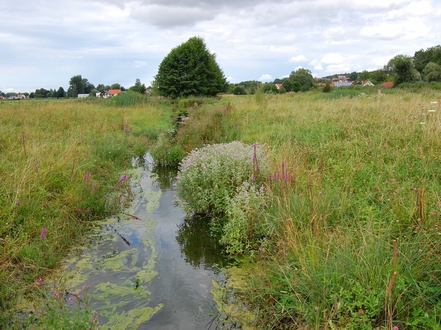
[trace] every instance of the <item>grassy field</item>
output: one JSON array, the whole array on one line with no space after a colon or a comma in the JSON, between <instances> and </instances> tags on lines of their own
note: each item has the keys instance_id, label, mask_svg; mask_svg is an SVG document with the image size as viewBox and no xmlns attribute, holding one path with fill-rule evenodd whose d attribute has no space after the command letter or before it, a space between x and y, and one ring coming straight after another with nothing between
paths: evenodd
<instances>
[{"instance_id":1,"label":"grassy field","mask_svg":"<svg viewBox=\"0 0 441 330\"><path fill-rule=\"evenodd\" d=\"M22 297L33 292L39 292L39 284L55 270L57 265L70 249L77 244L96 219L118 211L123 202L131 197L124 171L131 167L132 158L144 154L150 144L163 131L171 128L172 109L146 103L135 107L122 107L110 102L93 102L81 100L57 101L26 100L13 102L0 102L0 316L0 326L8 323L9 309L21 301Z\"/></svg>"},{"instance_id":2,"label":"grassy field","mask_svg":"<svg viewBox=\"0 0 441 330\"><path fill-rule=\"evenodd\" d=\"M156 143L153 149L167 163L172 163L185 152L204 144L240 140L248 144L265 145L272 174L265 183L275 200L256 220L268 224L270 242L259 250L247 278L247 288L240 294L259 313L249 325L264 329L393 329L441 329L441 323L441 178L440 170L441 96L432 90L420 90L416 93L400 90L384 90L380 96L376 89L337 89L330 93L314 92L280 95L223 96L221 100L200 106L189 103L189 119L176 134L168 135L175 140ZM69 101L0 102L0 305L6 311L27 291L38 288L39 279L50 273L72 245L79 241L94 220L117 211L121 203L130 196L124 174L134 156L143 154L160 133L170 129L173 109L169 103L141 103L136 107L115 104L73 100ZM167 150L177 150L171 160L166 159Z\"/></svg>"},{"instance_id":3,"label":"grassy field","mask_svg":"<svg viewBox=\"0 0 441 330\"><path fill-rule=\"evenodd\" d=\"M441 329L441 183L440 179L441 121L440 94L428 90L415 94L400 90L385 90L380 96L375 89L364 93L352 90L336 90L332 93L308 93L266 96L231 97L232 115L241 123L240 140L251 144L256 141L268 145L274 175L266 184L278 198L261 220L272 223L274 247L262 252L263 261L252 268L246 299L259 309L259 328L286 329L370 329L374 328L391 329L396 325L400 329ZM291 180L273 179L286 176Z\"/></svg>"}]
</instances>

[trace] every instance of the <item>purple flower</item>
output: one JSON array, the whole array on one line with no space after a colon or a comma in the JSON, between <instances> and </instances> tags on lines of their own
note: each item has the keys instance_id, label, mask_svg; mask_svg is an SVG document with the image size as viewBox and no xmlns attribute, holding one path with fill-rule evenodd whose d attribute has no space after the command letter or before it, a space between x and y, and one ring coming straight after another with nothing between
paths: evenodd
<instances>
[{"instance_id":1,"label":"purple flower","mask_svg":"<svg viewBox=\"0 0 441 330\"><path fill-rule=\"evenodd\" d=\"M48 228L44 227L41 232L40 237L43 239L46 237L47 229Z\"/></svg>"},{"instance_id":2,"label":"purple flower","mask_svg":"<svg viewBox=\"0 0 441 330\"><path fill-rule=\"evenodd\" d=\"M38 285L41 286L43 282L41 278L39 278L37 282Z\"/></svg>"},{"instance_id":3,"label":"purple flower","mask_svg":"<svg viewBox=\"0 0 441 330\"><path fill-rule=\"evenodd\" d=\"M20 200L19 199L16 203L17 206L20 206L21 204Z\"/></svg>"},{"instance_id":4,"label":"purple flower","mask_svg":"<svg viewBox=\"0 0 441 330\"><path fill-rule=\"evenodd\" d=\"M124 181L127 177L126 173L125 175L124 175L119 179L118 184Z\"/></svg>"},{"instance_id":5,"label":"purple flower","mask_svg":"<svg viewBox=\"0 0 441 330\"><path fill-rule=\"evenodd\" d=\"M254 142L253 146L254 150L255 152L257 147L257 142Z\"/></svg>"},{"instance_id":6,"label":"purple flower","mask_svg":"<svg viewBox=\"0 0 441 330\"><path fill-rule=\"evenodd\" d=\"M90 177L90 172L86 172L86 174L84 176L84 181L87 181Z\"/></svg>"}]
</instances>

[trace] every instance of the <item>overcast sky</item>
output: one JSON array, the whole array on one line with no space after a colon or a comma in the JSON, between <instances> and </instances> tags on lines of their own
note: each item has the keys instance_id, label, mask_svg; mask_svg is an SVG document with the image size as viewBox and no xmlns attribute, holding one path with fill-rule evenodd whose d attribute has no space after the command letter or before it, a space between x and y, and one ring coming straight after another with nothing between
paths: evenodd
<instances>
[{"instance_id":1,"label":"overcast sky","mask_svg":"<svg viewBox=\"0 0 441 330\"><path fill-rule=\"evenodd\" d=\"M148 86L152 82L161 61L172 49L194 36L203 37L210 51L215 53L217 61L229 81L235 83L248 80L270 81L287 76L300 67L310 69L316 78L333 74L382 68L394 56L400 54L413 56L415 51L441 44L441 0L206 0L15 0L0 0L0 90L4 92L31 92L38 88L55 89L62 87L67 90L70 78L75 75L81 75L95 85L119 83L128 89L138 78Z\"/></svg>"}]
</instances>

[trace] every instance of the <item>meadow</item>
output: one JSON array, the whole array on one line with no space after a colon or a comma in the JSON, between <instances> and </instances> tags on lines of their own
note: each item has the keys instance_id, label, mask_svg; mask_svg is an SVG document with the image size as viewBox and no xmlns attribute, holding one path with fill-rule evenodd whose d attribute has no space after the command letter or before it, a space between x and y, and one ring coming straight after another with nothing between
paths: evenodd
<instances>
[{"instance_id":1,"label":"meadow","mask_svg":"<svg viewBox=\"0 0 441 330\"><path fill-rule=\"evenodd\" d=\"M269 150L269 160L274 174L267 179L266 186L277 198L257 220L265 223L272 244L260 249L258 261L245 275L249 286L239 294L249 303L247 310L258 310L258 321L253 321L251 325L267 329L441 329L441 323L441 203L440 184L441 112L439 92L428 90L412 93L406 90L383 90L380 95L376 89L365 90L337 89L330 93L303 93L271 96L235 97L230 99L233 109L231 113L240 124L240 141L251 144L255 142L266 145Z\"/></svg>"},{"instance_id":2,"label":"meadow","mask_svg":"<svg viewBox=\"0 0 441 330\"><path fill-rule=\"evenodd\" d=\"M131 168L133 159L144 154L162 131L171 129L172 109L146 103L140 104L136 107L124 106L105 100L90 101L86 100L27 100L0 102L0 316L0 328L13 328L10 322L13 315L23 306L24 313L30 309L24 302L45 294L40 286L51 276L70 249L81 242L95 220L117 212L131 196L126 171ZM65 297L58 297L61 302Z\"/></svg>"},{"instance_id":3,"label":"meadow","mask_svg":"<svg viewBox=\"0 0 441 330\"><path fill-rule=\"evenodd\" d=\"M171 130L176 110L169 102L138 102L137 106L86 101L37 101L0 103L0 300L4 311L19 303L16 298L39 286L39 280L52 271L70 248L79 242L94 220L116 212L130 193L124 171L131 166L131 159L149 149L160 164L175 165L188 152L203 145L238 140L246 144L265 146L270 176L263 178L263 183L274 198L258 214L251 212L254 223L265 223L266 237L243 255L248 261L241 271L246 280L234 293L256 315L248 321L229 314L230 320L259 329L441 329L441 228L440 161L441 101L439 92L431 90L383 90L380 95L376 89L336 89L329 93L318 91L280 95L257 94L245 96L224 95L219 100L179 101L188 118L178 131Z\"/></svg>"}]
</instances>

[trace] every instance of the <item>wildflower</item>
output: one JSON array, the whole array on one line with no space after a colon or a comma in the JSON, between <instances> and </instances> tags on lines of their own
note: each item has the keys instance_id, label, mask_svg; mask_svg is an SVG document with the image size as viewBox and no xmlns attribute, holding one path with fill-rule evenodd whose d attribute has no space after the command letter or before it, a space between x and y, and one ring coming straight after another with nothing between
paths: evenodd
<instances>
[{"instance_id":1,"label":"wildflower","mask_svg":"<svg viewBox=\"0 0 441 330\"><path fill-rule=\"evenodd\" d=\"M393 329L394 330L399 330L398 326L394 326Z\"/></svg>"},{"instance_id":2,"label":"wildflower","mask_svg":"<svg viewBox=\"0 0 441 330\"><path fill-rule=\"evenodd\" d=\"M43 239L46 237L47 229L48 228L44 227L41 232L40 237Z\"/></svg>"},{"instance_id":3,"label":"wildflower","mask_svg":"<svg viewBox=\"0 0 441 330\"><path fill-rule=\"evenodd\" d=\"M43 282L41 278L40 277L37 281L37 283L40 287L41 286Z\"/></svg>"},{"instance_id":4,"label":"wildflower","mask_svg":"<svg viewBox=\"0 0 441 330\"><path fill-rule=\"evenodd\" d=\"M84 176L83 180L85 181L89 180L90 176L90 172L86 172L86 174Z\"/></svg>"},{"instance_id":5,"label":"wildflower","mask_svg":"<svg viewBox=\"0 0 441 330\"><path fill-rule=\"evenodd\" d=\"M21 204L20 200L19 199L16 203L17 206L20 206Z\"/></svg>"},{"instance_id":6,"label":"wildflower","mask_svg":"<svg viewBox=\"0 0 441 330\"><path fill-rule=\"evenodd\" d=\"M119 179L118 184L124 181L127 177L126 173L125 175L124 175Z\"/></svg>"},{"instance_id":7,"label":"wildflower","mask_svg":"<svg viewBox=\"0 0 441 330\"><path fill-rule=\"evenodd\" d=\"M74 300L73 299L71 296L67 299L70 301Z\"/></svg>"}]
</instances>

